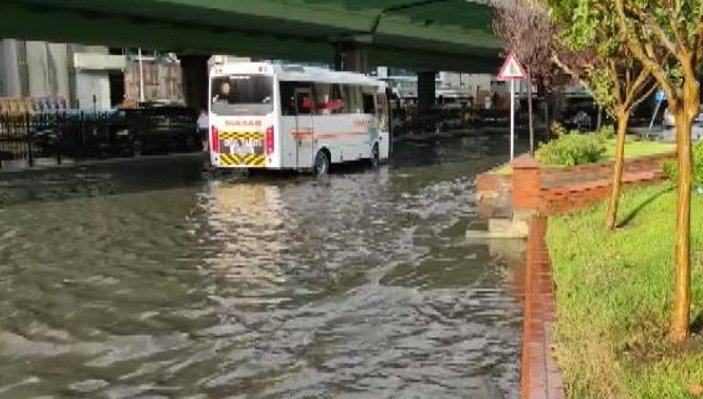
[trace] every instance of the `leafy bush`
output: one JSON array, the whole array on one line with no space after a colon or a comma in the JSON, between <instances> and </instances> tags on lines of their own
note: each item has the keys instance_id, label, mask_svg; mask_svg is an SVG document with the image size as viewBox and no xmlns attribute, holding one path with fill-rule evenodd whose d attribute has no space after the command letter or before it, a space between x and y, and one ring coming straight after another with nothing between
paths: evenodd
<instances>
[{"instance_id":1,"label":"leafy bush","mask_svg":"<svg viewBox=\"0 0 703 399\"><path fill-rule=\"evenodd\" d=\"M567 134L567 130L566 129L561 123L557 122L553 122L550 128L553 137L557 138L563 136Z\"/></svg>"},{"instance_id":2,"label":"leafy bush","mask_svg":"<svg viewBox=\"0 0 703 399\"><path fill-rule=\"evenodd\" d=\"M613 125L603 125L598 133L598 134L602 136L606 140L610 140L615 138L616 132L615 134L615 129Z\"/></svg>"},{"instance_id":3,"label":"leafy bush","mask_svg":"<svg viewBox=\"0 0 703 399\"><path fill-rule=\"evenodd\" d=\"M693 174L692 178L694 187L703 187L703 141L699 141L693 148ZM668 160L662 163L662 169L664 173L671 181L675 181L678 173L678 165L676 160Z\"/></svg>"},{"instance_id":4,"label":"leafy bush","mask_svg":"<svg viewBox=\"0 0 703 399\"><path fill-rule=\"evenodd\" d=\"M662 170L669 180L674 181L676 180L677 172L677 161L675 160L667 160L662 163Z\"/></svg>"},{"instance_id":5,"label":"leafy bush","mask_svg":"<svg viewBox=\"0 0 703 399\"><path fill-rule=\"evenodd\" d=\"M694 147L693 152L693 185L699 187L703 187L703 140L698 142Z\"/></svg>"},{"instance_id":6,"label":"leafy bush","mask_svg":"<svg viewBox=\"0 0 703 399\"><path fill-rule=\"evenodd\" d=\"M597 162L603 159L606 153L606 142L605 135L599 134L582 134L571 132L540 146L536 153L537 160L544 164L552 166L571 166Z\"/></svg>"}]
</instances>

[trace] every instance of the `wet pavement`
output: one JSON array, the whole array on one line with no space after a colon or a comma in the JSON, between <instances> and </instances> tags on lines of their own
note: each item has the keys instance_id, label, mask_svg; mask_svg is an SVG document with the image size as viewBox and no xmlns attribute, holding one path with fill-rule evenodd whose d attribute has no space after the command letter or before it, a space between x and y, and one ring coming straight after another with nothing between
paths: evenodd
<instances>
[{"instance_id":1,"label":"wet pavement","mask_svg":"<svg viewBox=\"0 0 703 399\"><path fill-rule=\"evenodd\" d=\"M497 398L518 398L519 384L523 243L466 244L463 238L467 224L477 216L473 193L473 175L505 160L508 144L492 136L399 143L394 163L375 171L355 167L339 170L322 182L307 176L255 175L246 180L202 177L199 157L174 157L0 175L0 398Z\"/></svg>"},{"instance_id":2,"label":"wet pavement","mask_svg":"<svg viewBox=\"0 0 703 399\"><path fill-rule=\"evenodd\" d=\"M676 131L674 127L670 127L654 126L651 130L647 127L634 127L629 129L629 133L645 139L662 141L664 142L675 143L676 139ZM695 142L703 139L703 125L699 124L694 124L692 128L692 140Z\"/></svg>"}]
</instances>

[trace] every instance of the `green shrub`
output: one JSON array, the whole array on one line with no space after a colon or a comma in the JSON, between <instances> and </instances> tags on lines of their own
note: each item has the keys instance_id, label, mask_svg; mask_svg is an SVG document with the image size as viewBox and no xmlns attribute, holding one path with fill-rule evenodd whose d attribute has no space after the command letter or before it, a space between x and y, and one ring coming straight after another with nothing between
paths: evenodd
<instances>
[{"instance_id":1,"label":"green shrub","mask_svg":"<svg viewBox=\"0 0 703 399\"><path fill-rule=\"evenodd\" d=\"M557 138L563 136L567 134L567 130L566 129L561 123L557 122L553 122L550 128L553 137Z\"/></svg>"},{"instance_id":2,"label":"green shrub","mask_svg":"<svg viewBox=\"0 0 703 399\"><path fill-rule=\"evenodd\" d=\"M703 139L694 146L693 153L693 185L699 187L703 187Z\"/></svg>"},{"instance_id":3,"label":"green shrub","mask_svg":"<svg viewBox=\"0 0 703 399\"><path fill-rule=\"evenodd\" d=\"M571 166L597 162L603 159L606 153L606 140L604 135L598 134L581 134L573 132L568 134L563 135L558 138L540 146L536 153L537 160L544 164L551 166Z\"/></svg>"},{"instance_id":4,"label":"green shrub","mask_svg":"<svg viewBox=\"0 0 703 399\"><path fill-rule=\"evenodd\" d=\"M699 141L693 148L693 174L692 178L694 187L703 187L703 141ZM668 160L663 162L662 169L664 173L671 181L675 181L678 173L678 165L676 160Z\"/></svg>"},{"instance_id":5,"label":"green shrub","mask_svg":"<svg viewBox=\"0 0 703 399\"><path fill-rule=\"evenodd\" d=\"M598 133L598 134L602 136L606 140L610 140L615 138L615 129L613 125L603 125Z\"/></svg>"},{"instance_id":6,"label":"green shrub","mask_svg":"<svg viewBox=\"0 0 703 399\"><path fill-rule=\"evenodd\" d=\"M676 180L677 172L677 164L676 160L667 160L662 163L662 170L669 180L674 181Z\"/></svg>"}]
</instances>

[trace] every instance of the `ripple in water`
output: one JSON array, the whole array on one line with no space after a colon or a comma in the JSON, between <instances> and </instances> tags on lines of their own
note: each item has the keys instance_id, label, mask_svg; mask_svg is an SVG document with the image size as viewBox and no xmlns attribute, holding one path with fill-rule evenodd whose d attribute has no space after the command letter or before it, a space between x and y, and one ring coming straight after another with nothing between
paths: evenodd
<instances>
[{"instance_id":1,"label":"ripple in water","mask_svg":"<svg viewBox=\"0 0 703 399\"><path fill-rule=\"evenodd\" d=\"M467 154L476 142L465 139L432 152L432 147L401 147L397 163L378 172L346 171L320 183L309 178L255 178L247 182L191 181L181 187L116 191L115 195L61 196L6 205L0 213L0 397L211 398L518 398L521 315L520 290L515 291L514 265L520 263L521 244L501 250L484 245L466 245L462 239L467 222L474 217L472 173L496 159ZM113 189L130 185L115 172L102 184ZM145 165L142 174L169 176L170 169ZM60 178L50 189L60 193Z\"/></svg>"}]
</instances>

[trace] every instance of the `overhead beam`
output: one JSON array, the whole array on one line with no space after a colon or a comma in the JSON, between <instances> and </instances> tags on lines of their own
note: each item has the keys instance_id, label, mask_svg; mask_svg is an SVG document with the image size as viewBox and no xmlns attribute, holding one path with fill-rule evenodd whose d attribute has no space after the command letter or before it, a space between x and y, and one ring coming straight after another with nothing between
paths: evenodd
<instances>
[{"instance_id":1,"label":"overhead beam","mask_svg":"<svg viewBox=\"0 0 703 399\"><path fill-rule=\"evenodd\" d=\"M375 7L346 8L339 2L276 0L53 0L6 0L6 2L44 7L94 11L118 15L147 17L175 23L194 23L219 29L237 29L325 40L330 37L351 36L362 33L375 32L381 37L388 36L402 38L407 45L426 42L436 42L451 45L455 53L471 48L487 48L498 51L501 46L492 34L490 25L491 13L488 5L462 0L419 0L384 9ZM446 3L450 15L453 10L465 13L469 16L462 27L438 22L427 25L423 19L423 6ZM379 24L378 17L379 13L388 13Z\"/></svg>"},{"instance_id":2,"label":"overhead beam","mask_svg":"<svg viewBox=\"0 0 703 399\"><path fill-rule=\"evenodd\" d=\"M254 56L271 57L276 56L295 60L332 59L334 50L326 43L253 32L245 32L230 30L219 30L192 24L176 24L149 18L138 19L113 16L109 14L89 15L76 10L51 8L41 10L16 4L0 3L0 37L83 43L122 47L138 46L155 49L170 49L174 51L183 52L249 54Z\"/></svg>"},{"instance_id":3,"label":"overhead beam","mask_svg":"<svg viewBox=\"0 0 703 399\"><path fill-rule=\"evenodd\" d=\"M273 12L262 9L260 3L270 3L264 0L211 1L175 0L60 0L9 0L0 3L0 36L20 39L73 42L121 47L141 47L199 54L208 53L236 54L296 61L316 61L333 63L336 43L331 43L327 34L319 35L324 28L319 25L295 25L282 26L283 22L276 24L270 18ZM379 24L377 33L368 39L370 64L477 72L494 70L498 63L499 46L495 45L493 37L481 31L476 32L471 43L452 43L461 39L463 33L456 31L452 40L448 32L452 29L444 29L444 38L441 32L408 41L408 22L401 18L394 22L395 16ZM369 24L370 19L363 14L350 12L350 22L338 23L334 26L342 30ZM233 13L226 17L207 6L214 6L215 2L228 5ZM294 34L281 33L296 27L305 26L311 29L298 31ZM243 15L243 3L253 16ZM133 12L126 12L125 5L133 6ZM192 15L182 15L183 10L194 11ZM188 8L177 8L178 4L190 4ZM203 5L197 11L193 4ZM261 16L265 11L270 14L265 17ZM326 13L331 10L316 11Z\"/></svg>"}]
</instances>

